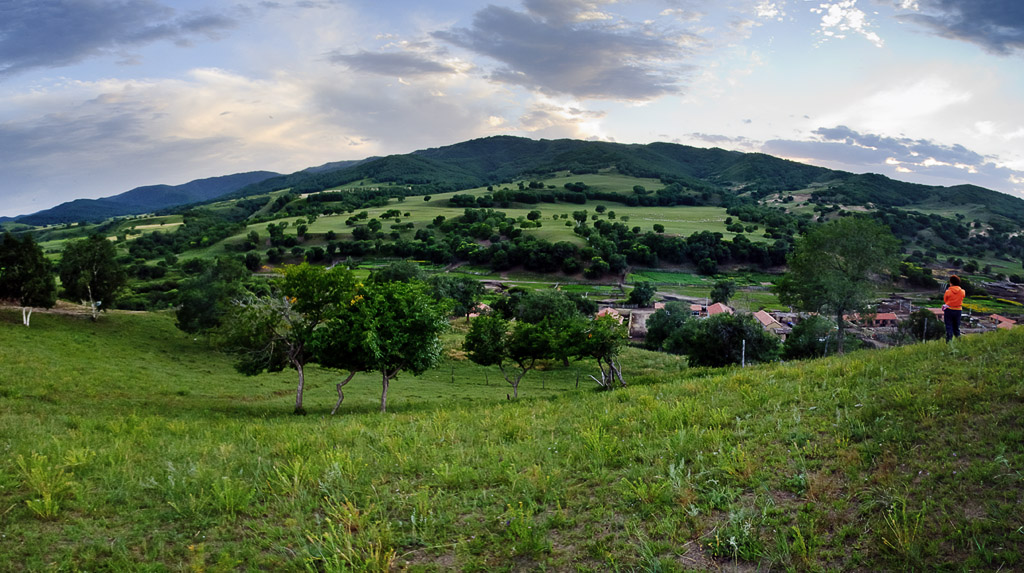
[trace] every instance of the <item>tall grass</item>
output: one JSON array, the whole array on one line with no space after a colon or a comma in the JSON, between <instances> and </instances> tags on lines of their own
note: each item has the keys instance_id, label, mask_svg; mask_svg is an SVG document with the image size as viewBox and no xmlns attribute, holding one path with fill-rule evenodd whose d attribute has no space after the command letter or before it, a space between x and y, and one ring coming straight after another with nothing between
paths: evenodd
<instances>
[{"instance_id":1,"label":"tall grass","mask_svg":"<svg viewBox=\"0 0 1024 573\"><path fill-rule=\"evenodd\" d=\"M287 373L243 379L203 343L177 334L167 316L112 314L96 322L44 314L26 330L12 311L0 311L0 561L14 570L97 569L445 570L713 570L730 563L766 570L1016 569L1023 566L1024 482L1024 368L1020 360L1024 331L1003 332L877 352L856 353L820 361L718 371L685 369L678 358L632 350L622 360L635 385L608 394L576 387L572 369L551 369L544 384L534 379L535 398L510 403L495 380L470 382L471 369L455 358L431 380L401 379L394 390L412 395L398 411L380 416L355 398L342 415L325 415L333 402L330 372L312 372L314 416L293 417L287 405L294 381ZM364 386L367 401L377 393L369 380L345 388Z\"/></svg>"}]
</instances>

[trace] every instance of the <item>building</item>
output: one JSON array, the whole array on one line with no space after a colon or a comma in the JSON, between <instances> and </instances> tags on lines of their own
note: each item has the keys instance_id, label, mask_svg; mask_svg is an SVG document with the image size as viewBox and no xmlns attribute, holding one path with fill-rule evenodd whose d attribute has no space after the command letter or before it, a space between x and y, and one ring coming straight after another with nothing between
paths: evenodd
<instances>
[{"instance_id":1,"label":"building","mask_svg":"<svg viewBox=\"0 0 1024 573\"><path fill-rule=\"evenodd\" d=\"M786 326L781 323L767 312L763 310L759 310L753 315L761 324L764 329L777 335L784 341L788 335L792 330L790 327Z\"/></svg>"}]
</instances>

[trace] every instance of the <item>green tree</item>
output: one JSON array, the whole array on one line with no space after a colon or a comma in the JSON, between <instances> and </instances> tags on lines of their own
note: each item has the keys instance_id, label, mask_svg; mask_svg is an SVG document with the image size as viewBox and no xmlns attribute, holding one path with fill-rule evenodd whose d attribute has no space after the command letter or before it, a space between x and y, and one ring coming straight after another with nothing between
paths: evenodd
<instances>
[{"instance_id":1,"label":"green tree","mask_svg":"<svg viewBox=\"0 0 1024 573\"><path fill-rule=\"evenodd\" d=\"M788 259L789 270L776 285L775 289L782 302L805 310L829 313L835 317L838 328L838 353L844 353L845 326L844 315L864 311L875 295L876 286L885 276L896 272L898 262L899 242L886 227L869 219L860 217L844 217L815 228L804 237L798 240Z\"/></svg>"},{"instance_id":2,"label":"green tree","mask_svg":"<svg viewBox=\"0 0 1024 573\"><path fill-rule=\"evenodd\" d=\"M236 369L247 375L255 375L265 371L276 372L291 366L298 375L295 408L295 414L304 414L303 397L305 382L304 368L312 359L311 343L315 329L332 317L348 309L355 296L358 284L350 271L340 266L329 269L304 263L296 266L286 266L280 271L282 275L272 286L275 294L264 296L251 296L237 302L224 320L217 339L223 348L237 355Z\"/></svg>"},{"instance_id":3,"label":"green tree","mask_svg":"<svg viewBox=\"0 0 1024 573\"><path fill-rule=\"evenodd\" d=\"M396 261L378 269L371 274L370 281L374 283L398 282L423 281L426 277L425 273L417 263L410 261Z\"/></svg>"},{"instance_id":4,"label":"green tree","mask_svg":"<svg viewBox=\"0 0 1024 573\"><path fill-rule=\"evenodd\" d=\"M945 335L945 324L934 313L927 309L921 308L911 313L908 318L900 322L897 330L897 334L900 339L906 341L922 341L942 339Z\"/></svg>"},{"instance_id":5,"label":"green tree","mask_svg":"<svg viewBox=\"0 0 1024 573\"><path fill-rule=\"evenodd\" d=\"M616 360L627 339L627 327L613 316L606 315L592 319L580 317L574 321L574 327L563 329L570 335L563 338L570 346L572 356L577 359L595 358L602 378L591 377L603 389L610 389L616 385L625 386L620 367Z\"/></svg>"},{"instance_id":6,"label":"green tree","mask_svg":"<svg viewBox=\"0 0 1024 573\"><path fill-rule=\"evenodd\" d=\"M247 293L242 282L249 274L244 266L235 259L227 257L219 257L213 264L207 267L199 274L182 281L178 293L176 316L176 326L183 331L192 334L208 332L220 326L223 316L228 313L234 300L242 297Z\"/></svg>"},{"instance_id":7,"label":"green tree","mask_svg":"<svg viewBox=\"0 0 1024 573\"><path fill-rule=\"evenodd\" d=\"M358 336L362 339L364 357L360 359L382 376L381 412L385 412L390 381L403 371L418 375L435 366L441 358L442 347L440 337L449 327L447 319L451 310L447 302L434 301L425 283L415 281L407 283L397 282L375 283L363 290L361 299L356 299L352 306L358 317L353 323L359 328L354 332L347 332L334 329L340 336Z\"/></svg>"},{"instance_id":8,"label":"green tree","mask_svg":"<svg viewBox=\"0 0 1024 573\"><path fill-rule=\"evenodd\" d=\"M114 243L99 235L93 235L89 237L68 243L63 252L59 267L59 275L65 296L78 301L87 301L91 309L92 320L96 320L100 311L111 307L128 278L126 274L116 259L117 253Z\"/></svg>"},{"instance_id":9,"label":"green tree","mask_svg":"<svg viewBox=\"0 0 1024 573\"><path fill-rule=\"evenodd\" d=\"M444 273L432 276L428 282L436 300L450 300L454 316L465 316L468 323L470 314L480 301L484 293L484 287L482 283L470 277L461 276Z\"/></svg>"},{"instance_id":10,"label":"green tree","mask_svg":"<svg viewBox=\"0 0 1024 573\"><path fill-rule=\"evenodd\" d=\"M692 312L688 303L676 301L666 303L665 308L655 311L647 320L647 329L644 346L653 350L664 350L664 343L691 318Z\"/></svg>"},{"instance_id":11,"label":"green tree","mask_svg":"<svg viewBox=\"0 0 1024 573\"><path fill-rule=\"evenodd\" d=\"M795 325L783 344L783 357L788 360L797 359L823 357L827 351L829 344L834 351L837 346L835 333L836 327L832 321L822 315L813 315L806 318Z\"/></svg>"},{"instance_id":12,"label":"green tree","mask_svg":"<svg viewBox=\"0 0 1024 573\"><path fill-rule=\"evenodd\" d=\"M688 321L673 336L669 344L684 351L690 365L719 367L743 362L767 362L775 360L779 357L781 346L778 338L764 330L759 322L752 315L723 313L705 319Z\"/></svg>"},{"instance_id":13,"label":"green tree","mask_svg":"<svg viewBox=\"0 0 1024 573\"><path fill-rule=\"evenodd\" d=\"M26 234L23 240L19 240L7 231L0 242L0 299L12 299L22 307L23 323L27 328L30 324L31 315L34 308L52 308L56 302L56 284L52 268L43 251L35 242L31 234Z\"/></svg>"},{"instance_id":14,"label":"green tree","mask_svg":"<svg viewBox=\"0 0 1024 573\"><path fill-rule=\"evenodd\" d=\"M630 292L627 303L643 307L650 307L653 299L656 294L656 290L652 282L646 281L640 281L635 284L634 289Z\"/></svg>"},{"instance_id":15,"label":"green tree","mask_svg":"<svg viewBox=\"0 0 1024 573\"><path fill-rule=\"evenodd\" d=\"M728 304L728 302L736 292L736 287L734 282L729 280L720 280L715 283L710 293L710 298L712 303L717 303Z\"/></svg>"},{"instance_id":16,"label":"green tree","mask_svg":"<svg viewBox=\"0 0 1024 573\"><path fill-rule=\"evenodd\" d=\"M513 399L518 399L518 387L525 374L534 368L538 360L551 357L553 352L552 335L543 325L520 321L512 322L496 315L485 315L474 320L465 339L464 348L473 362L485 366L497 365L504 378L513 388Z\"/></svg>"}]
</instances>

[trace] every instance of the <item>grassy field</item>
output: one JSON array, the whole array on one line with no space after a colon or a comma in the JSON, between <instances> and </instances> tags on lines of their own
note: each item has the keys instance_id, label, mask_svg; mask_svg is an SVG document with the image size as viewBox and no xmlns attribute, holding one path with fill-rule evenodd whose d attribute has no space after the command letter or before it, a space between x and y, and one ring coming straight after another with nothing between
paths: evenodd
<instances>
[{"instance_id":1,"label":"grassy field","mask_svg":"<svg viewBox=\"0 0 1024 573\"><path fill-rule=\"evenodd\" d=\"M311 371L305 418L289 415L295 376L285 373L246 378L234 373L227 359L175 330L168 315L114 313L93 323L81 317L35 314L32 329L22 328L17 311L0 309L0 557L6 570L478 570L676 571L689 570L1018 570L1024 553L1024 367L1019 359L1024 329L963 338L952 346L935 343L808 362L718 371L688 369L675 357L632 350L622 361L630 388L602 394L575 382L576 365L527 376L520 402L508 402L497 379L459 359L457 331L449 336L446 364L424 378L399 377L387 415L375 413L378 384L371 378L350 383L341 413L330 418L335 374Z\"/></svg>"}]
</instances>

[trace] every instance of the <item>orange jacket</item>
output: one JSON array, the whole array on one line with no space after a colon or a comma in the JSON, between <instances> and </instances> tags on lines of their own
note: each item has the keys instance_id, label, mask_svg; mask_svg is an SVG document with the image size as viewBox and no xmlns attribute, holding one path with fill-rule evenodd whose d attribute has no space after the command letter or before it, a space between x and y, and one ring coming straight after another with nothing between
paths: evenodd
<instances>
[{"instance_id":1,"label":"orange jacket","mask_svg":"<svg viewBox=\"0 0 1024 573\"><path fill-rule=\"evenodd\" d=\"M953 286L949 287L945 292L944 297L944 304L953 310L962 310L962 304L966 294L966 292L959 286Z\"/></svg>"}]
</instances>

